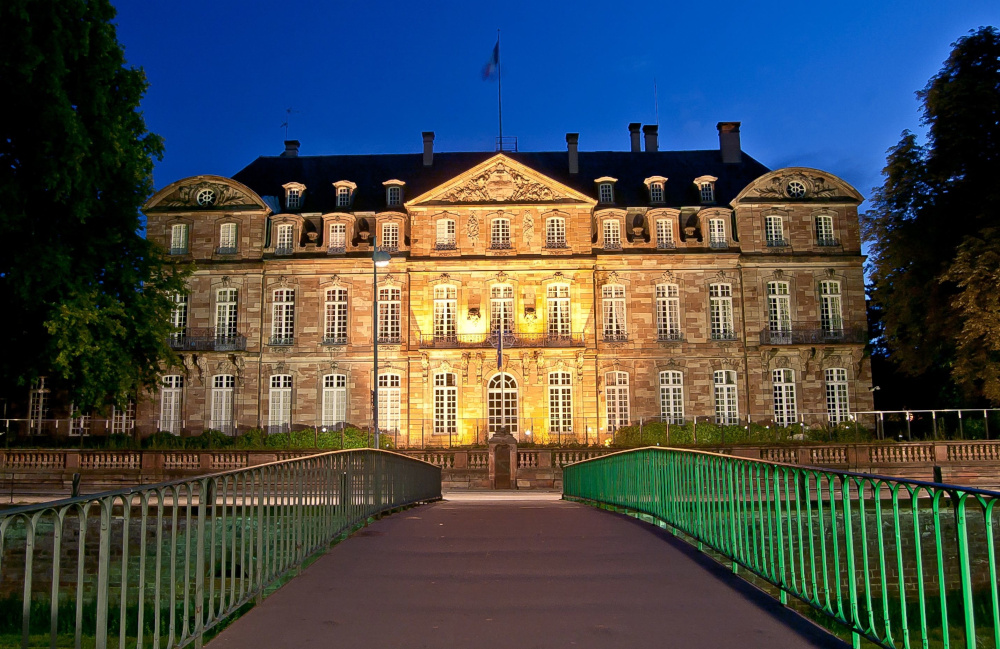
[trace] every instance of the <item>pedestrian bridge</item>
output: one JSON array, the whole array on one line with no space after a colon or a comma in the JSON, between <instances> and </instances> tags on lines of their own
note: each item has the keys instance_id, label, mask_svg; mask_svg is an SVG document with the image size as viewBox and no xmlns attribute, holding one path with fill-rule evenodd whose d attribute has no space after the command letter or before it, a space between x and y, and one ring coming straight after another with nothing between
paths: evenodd
<instances>
[{"instance_id":1,"label":"pedestrian bridge","mask_svg":"<svg viewBox=\"0 0 1000 649\"><path fill-rule=\"evenodd\" d=\"M994 534L996 493L674 449L650 448L619 453L565 467L563 495L493 491L440 496L440 469L413 458L376 450L334 452L186 480L9 510L0 516L0 587L6 613L0 621L0 646L180 647L211 641L211 647L309 647L313 646L440 647L835 646L842 643L792 610L803 612L856 646L869 642L888 647L1000 647L1000 619Z\"/></svg>"}]
</instances>

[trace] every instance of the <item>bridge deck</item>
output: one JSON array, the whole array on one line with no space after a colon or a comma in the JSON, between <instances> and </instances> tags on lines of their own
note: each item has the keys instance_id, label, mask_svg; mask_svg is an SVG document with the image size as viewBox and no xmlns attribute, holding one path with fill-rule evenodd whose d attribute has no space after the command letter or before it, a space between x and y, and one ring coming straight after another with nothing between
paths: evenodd
<instances>
[{"instance_id":1,"label":"bridge deck","mask_svg":"<svg viewBox=\"0 0 1000 649\"><path fill-rule=\"evenodd\" d=\"M446 501L405 511L379 521L342 543L219 635L209 649L345 647L449 647L459 649L588 647L846 647L669 535L629 518L558 500L558 494L525 496L452 495Z\"/></svg>"}]
</instances>

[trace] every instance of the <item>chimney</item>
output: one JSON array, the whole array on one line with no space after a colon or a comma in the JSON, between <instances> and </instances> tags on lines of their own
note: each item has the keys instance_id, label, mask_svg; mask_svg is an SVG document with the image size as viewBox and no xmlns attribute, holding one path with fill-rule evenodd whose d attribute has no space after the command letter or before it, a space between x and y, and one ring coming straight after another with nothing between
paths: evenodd
<instances>
[{"instance_id":1,"label":"chimney","mask_svg":"<svg viewBox=\"0 0 1000 649\"><path fill-rule=\"evenodd\" d=\"M300 144L299 140L284 140L285 147L285 151L279 157L298 157L298 152Z\"/></svg>"},{"instance_id":2,"label":"chimney","mask_svg":"<svg viewBox=\"0 0 1000 649\"><path fill-rule=\"evenodd\" d=\"M730 163L737 164L741 162L742 158L740 136L740 122L718 122L717 127L719 133L720 147L720 152L723 163Z\"/></svg>"},{"instance_id":3,"label":"chimney","mask_svg":"<svg viewBox=\"0 0 1000 649\"><path fill-rule=\"evenodd\" d=\"M648 152L654 152L658 150L658 144L657 140L658 134L658 125L646 125L642 128L645 138L645 150Z\"/></svg>"},{"instance_id":4,"label":"chimney","mask_svg":"<svg viewBox=\"0 0 1000 649\"><path fill-rule=\"evenodd\" d=\"M578 159L578 147L579 133L566 133L566 139L568 151L569 173L572 174L577 174L579 170Z\"/></svg>"},{"instance_id":5,"label":"chimney","mask_svg":"<svg viewBox=\"0 0 1000 649\"><path fill-rule=\"evenodd\" d=\"M630 133L631 149L632 152L641 152L640 139L641 123L629 123L628 128Z\"/></svg>"},{"instance_id":6,"label":"chimney","mask_svg":"<svg viewBox=\"0 0 1000 649\"><path fill-rule=\"evenodd\" d=\"M435 135L434 132L422 132L423 142L423 166L432 166L433 162L433 143Z\"/></svg>"}]
</instances>

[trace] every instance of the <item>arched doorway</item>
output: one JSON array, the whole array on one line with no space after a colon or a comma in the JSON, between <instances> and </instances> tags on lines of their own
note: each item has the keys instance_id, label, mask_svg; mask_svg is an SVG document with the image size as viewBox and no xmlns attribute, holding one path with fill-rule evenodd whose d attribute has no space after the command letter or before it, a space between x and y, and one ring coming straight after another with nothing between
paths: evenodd
<instances>
[{"instance_id":1,"label":"arched doorway","mask_svg":"<svg viewBox=\"0 0 1000 649\"><path fill-rule=\"evenodd\" d=\"M510 373L496 374L488 383L488 428L490 435L506 431L518 439L518 385L516 380Z\"/></svg>"}]
</instances>

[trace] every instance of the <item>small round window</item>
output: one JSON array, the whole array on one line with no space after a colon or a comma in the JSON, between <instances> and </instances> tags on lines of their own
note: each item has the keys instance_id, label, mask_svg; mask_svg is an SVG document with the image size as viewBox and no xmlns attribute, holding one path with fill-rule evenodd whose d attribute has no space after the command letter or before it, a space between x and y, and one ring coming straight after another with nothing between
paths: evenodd
<instances>
[{"instance_id":1,"label":"small round window","mask_svg":"<svg viewBox=\"0 0 1000 649\"><path fill-rule=\"evenodd\" d=\"M216 194L214 190L210 189L203 189L197 192L196 199L199 206L209 206L214 204L216 199Z\"/></svg>"},{"instance_id":2,"label":"small round window","mask_svg":"<svg viewBox=\"0 0 1000 649\"><path fill-rule=\"evenodd\" d=\"M787 183L787 194L792 198L801 198L805 196L806 192L806 186L800 181L794 180Z\"/></svg>"}]
</instances>

